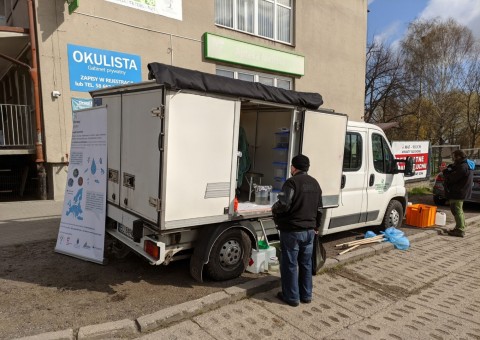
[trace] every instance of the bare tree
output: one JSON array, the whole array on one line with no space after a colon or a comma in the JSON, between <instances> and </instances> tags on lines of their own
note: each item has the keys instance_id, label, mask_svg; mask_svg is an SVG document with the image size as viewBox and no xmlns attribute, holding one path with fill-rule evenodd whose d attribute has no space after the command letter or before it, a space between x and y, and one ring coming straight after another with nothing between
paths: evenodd
<instances>
[{"instance_id":1,"label":"bare tree","mask_svg":"<svg viewBox=\"0 0 480 340\"><path fill-rule=\"evenodd\" d=\"M467 65L474 50L474 39L472 33L467 27L459 25L452 19L441 21L437 19L416 21L410 24L407 35L401 44L405 63L406 76L409 80L411 93L416 94L414 99L418 104L416 110L417 125L416 138L420 137L421 129L430 131L429 136L432 142L440 144L454 143L458 132L462 130L462 117L461 94L469 77Z\"/></svg>"},{"instance_id":2,"label":"bare tree","mask_svg":"<svg viewBox=\"0 0 480 340\"><path fill-rule=\"evenodd\" d=\"M396 118L391 109L398 104L399 94L403 89L402 78L402 67L400 59L391 46L387 46L383 41L375 40L367 46L366 65L365 96L365 101L364 120L367 122L388 122Z\"/></svg>"},{"instance_id":3,"label":"bare tree","mask_svg":"<svg viewBox=\"0 0 480 340\"><path fill-rule=\"evenodd\" d=\"M480 138L480 42L475 45L475 52L469 62L466 66L468 75L466 79L465 94L464 98L466 118L466 133L468 136L468 148L475 148L477 140Z\"/></svg>"}]
</instances>

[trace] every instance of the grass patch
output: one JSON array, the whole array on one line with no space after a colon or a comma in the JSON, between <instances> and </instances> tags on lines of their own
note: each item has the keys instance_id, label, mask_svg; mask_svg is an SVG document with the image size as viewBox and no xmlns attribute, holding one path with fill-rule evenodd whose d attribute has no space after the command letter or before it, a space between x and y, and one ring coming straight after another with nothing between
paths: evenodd
<instances>
[{"instance_id":1,"label":"grass patch","mask_svg":"<svg viewBox=\"0 0 480 340\"><path fill-rule=\"evenodd\" d=\"M413 196L414 195L423 195L432 194L432 189L428 187L413 187L415 188L408 189L408 194Z\"/></svg>"}]
</instances>

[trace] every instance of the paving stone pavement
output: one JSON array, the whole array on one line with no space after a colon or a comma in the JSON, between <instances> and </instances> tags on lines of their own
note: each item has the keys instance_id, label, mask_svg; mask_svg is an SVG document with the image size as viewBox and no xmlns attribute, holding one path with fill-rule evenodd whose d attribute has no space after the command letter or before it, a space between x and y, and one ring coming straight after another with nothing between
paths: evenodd
<instances>
[{"instance_id":1,"label":"paving stone pavement","mask_svg":"<svg viewBox=\"0 0 480 340\"><path fill-rule=\"evenodd\" d=\"M208 339L361 339L480 339L480 223L468 227L468 237L462 239L439 235L415 242L407 251L393 250L346 265L337 270L329 271L314 278L314 298L311 304L302 304L294 309L274 298L278 288L220 308L141 337L141 339L196 339L201 337Z\"/></svg>"},{"instance_id":2,"label":"paving stone pavement","mask_svg":"<svg viewBox=\"0 0 480 340\"><path fill-rule=\"evenodd\" d=\"M279 283L278 277L265 277L237 287L231 287L200 299L175 306L132 320L121 320L108 323L83 327L75 331L71 329L23 338L32 340L61 339L111 339L115 338L142 339L377 339L480 339L480 216L468 220L467 238L456 238L447 236L434 230L426 231L410 237L411 247L406 251L394 250L391 245L385 244L368 247L328 260L323 273L314 277L314 298L311 304L302 304L294 309L275 298ZM6 216L3 209L0 216Z\"/></svg>"}]
</instances>

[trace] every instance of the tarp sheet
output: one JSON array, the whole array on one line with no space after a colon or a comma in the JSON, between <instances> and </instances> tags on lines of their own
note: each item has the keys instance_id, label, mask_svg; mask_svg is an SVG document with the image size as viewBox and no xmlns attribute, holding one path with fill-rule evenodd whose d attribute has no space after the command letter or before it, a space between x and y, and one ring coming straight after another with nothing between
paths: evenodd
<instances>
[{"instance_id":1,"label":"tarp sheet","mask_svg":"<svg viewBox=\"0 0 480 340\"><path fill-rule=\"evenodd\" d=\"M155 79L158 84L164 84L167 88L174 89L188 89L208 93L223 94L248 99L255 99L275 103L287 104L312 109L317 109L324 103L321 95L317 93L303 92L299 92L278 88L257 83L244 81L206 73L158 63L148 63L149 74L148 79Z\"/></svg>"}]
</instances>

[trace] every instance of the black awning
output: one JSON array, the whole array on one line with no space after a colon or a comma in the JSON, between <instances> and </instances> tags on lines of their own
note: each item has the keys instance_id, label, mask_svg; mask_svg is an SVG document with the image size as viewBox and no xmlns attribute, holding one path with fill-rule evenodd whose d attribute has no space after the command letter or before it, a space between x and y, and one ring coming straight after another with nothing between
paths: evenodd
<instances>
[{"instance_id":1,"label":"black awning","mask_svg":"<svg viewBox=\"0 0 480 340\"><path fill-rule=\"evenodd\" d=\"M275 103L286 104L303 107L310 109L317 109L324 103L321 95L317 93L301 92L292 91L265 85L258 83L249 82L182 68L167 65L159 63L148 63L149 74L148 79L155 79L158 84L162 84L171 89L189 89L208 93L223 94L248 99L255 99Z\"/></svg>"}]
</instances>

